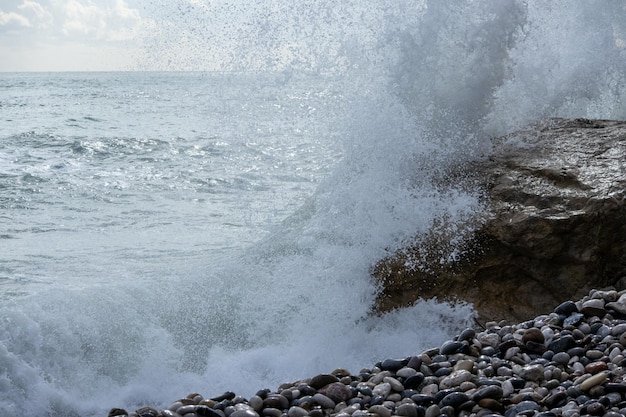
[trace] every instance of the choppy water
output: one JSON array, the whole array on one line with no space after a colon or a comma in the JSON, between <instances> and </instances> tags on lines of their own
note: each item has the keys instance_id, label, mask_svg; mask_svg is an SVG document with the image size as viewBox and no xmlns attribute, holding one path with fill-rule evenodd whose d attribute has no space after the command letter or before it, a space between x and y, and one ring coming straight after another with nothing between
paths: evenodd
<instances>
[{"instance_id":1,"label":"choppy water","mask_svg":"<svg viewBox=\"0 0 626 417\"><path fill-rule=\"evenodd\" d=\"M622 2L590 2L574 7L566 2L381 2L311 4L303 15L288 3L272 16L268 38L259 37L247 47L261 55L265 42L296 41L311 54L308 59L246 72L0 74L0 415L104 415L112 406L164 405L195 390L209 396L229 389L247 396L262 388L342 367L356 371L386 357L404 357L440 343L466 324L472 309L428 302L381 316L369 315L376 288L369 275L371 265L443 217L458 219L481 209L476 191L458 184L444 188L437 179L451 166L489 153L488 138L548 116L624 118L625 11ZM257 8L238 10L254 18Z\"/></svg>"}]
</instances>

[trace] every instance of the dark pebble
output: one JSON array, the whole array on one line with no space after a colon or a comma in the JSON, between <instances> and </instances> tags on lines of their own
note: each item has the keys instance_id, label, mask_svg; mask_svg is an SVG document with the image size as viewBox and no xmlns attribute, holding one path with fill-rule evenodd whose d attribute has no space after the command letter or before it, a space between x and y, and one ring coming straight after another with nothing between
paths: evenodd
<instances>
[{"instance_id":1,"label":"dark pebble","mask_svg":"<svg viewBox=\"0 0 626 417\"><path fill-rule=\"evenodd\" d=\"M329 374L321 374L312 378L309 384L311 387L317 390L331 383L335 382L339 382L339 380L336 376Z\"/></svg>"},{"instance_id":2,"label":"dark pebble","mask_svg":"<svg viewBox=\"0 0 626 417\"><path fill-rule=\"evenodd\" d=\"M233 392L227 391L229 392L225 392L219 396L213 397L210 399L217 402L220 402L224 400L231 400L237 395Z\"/></svg>"},{"instance_id":3,"label":"dark pebble","mask_svg":"<svg viewBox=\"0 0 626 417\"><path fill-rule=\"evenodd\" d=\"M576 313L571 315L563 320L563 325L565 326L569 326L576 327L580 325L584 319L584 315L580 313Z\"/></svg>"},{"instance_id":4,"label":"dark pebble","mask_svg":"<svg viewBox=\"0 0 626 417\"><path fill-rule=\"evenodd\" d=\"M594 416L598 416L603 415L606 411L606 409L604 405L599 402L592 402L592 403L586 406L586 413L591 415Z\"/></svg>"},{"instance_id":5,"label":"dark pebble","mask_svg":"<svg viewBox=\"0 0 626 417\"><path fill-rule=\"evenodd\" d=\"M440 348L440 354L445 355L451 355L459 352L463 346L463 343L458 341L445 341Z\"/></svg>"},{"instance_id":6,"label":"dark pebble","mask_svg":"<svg viewBox=\"0 0 626 417\"><path fill-rule=\"evenodd\" d=\"M107 417L128 416L128 412L126 410L119 408L112 408L109 412Z\"/></svg>"},{"instance_id":7,"label":"dark pebble","mask_svg":"<svg viewBox=\"0 0 626 417\"><path fill-rule=\"evenodd\" d=\"M414 356L410 358L406 366L410 368L414 369L418 371L420 370L422 364L422 360L420 356Z\"/></svg>"},{"instance_id":8,"label":"dark pebble","mask_svg":"<svg viewBox=\"0 0 626 417\"><path fill-rule=\"evenodd\" d=\"M540 355L545 353L546 352L546 348L543 343L540 343L532 341L529 341L525 343L526 350L530 353L534 354L538 354Z\"/></svg>"},{"instance_id":9,"label":"dark pebble","mask_svg":"<svg viewBox=\"0 0 626 417\"><path fill-rule=\"evenodd\" d=\"M465 393L459 392L455 392L447 395L443 398L439 404L440 407L450 406L455 409L459 409L462 404L469 402L469 397Z\"/></svg>"},{"instance_id":10,"label":"dark pebble","mask_svg":"<svg viewBox=\"0 0 626 417\"><path fill-rule=\"evenodd\" d=\"M551 408L555 408L560 407L566 404L568 399L568 397L567 392L562 391L554 394L550 395L544 400L544 404L548 407Z\"/></svg>"},{"instance_id":11,"label":"dark pebble","mask_svg":"<svg viewBox=\"0 0 626 417\"><path fill-rule=\"evenodd\" d=\"M477 403L480 407L488 409L492 411L502 411L504 408L501 402L495 399L489 398L483 398Z\"/></svg>"},{"instance_id":12,"label":"dark pebble","mask_svg":"<svg viewBox=\"0 0 626 417\"><path fill-rule=\"evenodd\" d=\"M520 378L511 378L510 381L514 388L517 389L521 389L525 387L526 382L524 379Z\"/></svg>"},{"instance_id":13,"label":"dark pebble","mask_svg":"<svg viewBox=\"0 0 626 417\"><path fill-rule=\"evenodd\" d=\"M264 408L275 408L280 410L284 410L289 408L289 400L282 395L278 394L269 394L263 402Z\"/></svg>"},{"instance_id":14,"label":"dark pebble","mask_svg":"<svg viewBox=\"0 0 626 417\"><path fill-rule=\"evenodd\" d=\"M563 352L568 350L572 348L576 343L574 338L570 335L565 335L551 342L548 346L548 350L555 352L553 353Z\"/></svg>"},{"instance_id":15,"label":"dark pebble","mask_svg":"<svg viewBox=\"0 0 626 417\"><path fill-rule=\"evenodd\" d=\"M454 408L450 406L446 406L441 408L439 417L455 417L456 415L455 410Z\"/></svg>"},{"instance_id":16,"label":"dark pebble","mask_svg":"<svg viewBox=\"0 0 626 417\"><path fill-rule=\"evenodd\" d=\"M145 407L138 409L135 413L140 417L158 417L159 413L157 410L151 407Z\"/></svg>"},{"instance_id":17,"label":"dark pebble","mask_svg":"<svg viewBox=\"0 0 626 417\"><path fill-rule=\"evenodd\" d=\"M412 376L407 378L403 383L404 387L408 389L415 389L419 387L421 385L425 378L423 373L419 372Z\"/></svg>"},{"instance_id":18,"label":"dark pebble","mask_svg":"<svg viewBox=\"0 0 626 417\"><path fill-rule=\"evenodd\" d=\"M409 359L387 359L382 362L381 361L380 368L383 370L388 370L394 372L395 372L400 369L407 365L409 363Z\"/></svg>"},{"instance_id":19,"label":"dark pebble","mask_svg":"<svg viewBox=\"0 0 626 417\"><path fill-rule=\"evenodd\" d=\"M527 411L537 411L541 408L536 402L532 401L523 401L509 409L505 413L505 417L511 417L515 416L520 413Z\"/></svg>"},{"instance_id":20,"label":"dark pebble","mask_svg":"<svg viewBox=\"0 0 626 417\"><path fill-rule=\"evenodd\" d=\"M491 357L495 355L496 351L494 347L490 346L486 346L481 349L481 354L486 356Z\"/></svg>"},{"instance_id":21,"label":"dark pebble","mask_svg":"<svg viewBox=\"0 0 626 417\"><path fill-rule=\"evenodd\" d=\"M503 395L503 389L498 385L489 385L481 388L473 395L472 399L477 402L485 398L497 399L501 399Z\"/></svg>"},{"instance_id":22,"label":"dark pebble","mask_svg":"<svg viewBox=\"0 0 626 417\"><path fill-rule=\"evenodd\" d=\"M196 411L195 411L198 416L207 417L223 417L224 414L222 414L216 410L213 409L207 406L202 405L198 405L197 407L196 405Z\"/></svg>"},{"instance_id":23,"label":"dark pebble","mask_svg":"<svg viewBox=\"0 0 626 417\"><path fill-rule=\"evenodd\" d=\"M265 399L267 395L272 391L268 389L263 389L258 391L257 391L255 395L261 398L261 399Z\"/></svg>"},{"instance_id":24,"label":"dark pebble","mask_svg":"<svg viewBox=\"0 0 626 417\"><path fill-rule=\"evenodd\" d=\"M614 383L607 383L604 385L605 391L606 393L615 392L622 393L622 394L626 393L626 384Z\"/></svg>"},{"instance_id":25,"label":"dark pebble","mask_svg":"<svg viewBox=\"0 0 626 417\"><path fill-rule=\"evenodd\" d=\"M370 400L370 404L371 406L376 405L382 405L385 400L385 398L381 396L375 396Z\"/></svg>"},{"instance_id":26,"label":"dark pebble","mask_svg":"<svg viewBox=\"0 0 626 417\"><path fill-rule=\"evenodd\" d=\"M417 394L413 396L412 395L411 399L415 404L423 406L428 406L433 404L435 400L434 397L428 395L422 394Z\"/></svg>"},{"instance_id":27,"label":"dark pebble","mask_svg":"<svg viewBox=\"0 0 626 417\"><path fill-rule=\"evenodd\" d=\"M458 339L460 341L470 341L475 337L476 333L475 329L468 328L464 330L459 334Z\"/></svg>"},{"instance_id":28,"label":"dark pebble","mask_svg":"<svg viewBox=\"0 0 626 417\"><path fill-rule=\"evenodd\" d=\"M411 389L405 389L400 393L402 398L410 398L414 395L419 394L419 392L415 390Z\"/></svg>"},{"instance_id":29,"label":"dark pebble","mask_svg":"<svg viewBox=\"0 0 626 417\"><path fill-rule=\"evenodd\" d=\"M573 313L578 311L575 302L571 301L566 301L557 306L554 310L554 312L559 315L568 316Z\"/></svg>"}]
</instances>

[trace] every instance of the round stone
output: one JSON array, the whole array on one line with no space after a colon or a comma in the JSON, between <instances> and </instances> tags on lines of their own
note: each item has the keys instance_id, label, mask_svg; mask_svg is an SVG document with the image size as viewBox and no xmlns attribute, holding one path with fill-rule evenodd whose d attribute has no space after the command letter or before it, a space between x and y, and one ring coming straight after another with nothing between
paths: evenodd
<instances>
[{"instance_id":1,"label":"round stone","mask_svg":"<svg viewBox=\"0 0 626 417\"><path fill-rule=\"evenodd\" d=\"M319 394L320 393L326 396L336 403L348 401L352 397L352 393L348 387L344 384L340 382L336 382L328 385L319 390Z\"/></svg>"},{"instance_id":2,"label":"round stone","mask_svg":"<svg viewBox=\"0 0 626 417\"><path fill-rule=\"evenodd\" d=\"M433 404L427 408L425 413L425 417L439 417L441 413L441 410L439 406L435 404Z\"/></svg>"},{"instance_id":3,"label":"round stone","mask_svg":"<svg viewBox=\"0 0 626 417\"><path fill-rule=\"evenodd\" d=\"M606 312L605 308L605 304L604 300L600 299L590 299L582 304L581 312L587 316L594 316L603 317Z\"/></svg>"},{"instance_id":4,"label":"round stone","mask_svg":"<svg viewBox=\"0 0 626 417\"><path fill-rule=\"evenodd\" d=\"M151 407L143 407L135 411L138 417L157 417L160 413L155 409Z\"/></svg>"},{"instance_id":5,"label":"round stone","mask_svg":"<svg viewBox=\"0 0 626 417\"><path fill-rule=\"evenodd\" d=\"M382 405L372 405L368 410L369 412L377 415L381 417L391 417L391 410L388 408Z\"/></svg>"},{"instance_id":6,"label":"round stone","mask_svg":"<svg viewBox=\"0 0 626 417\"><path fill-rule=\"evenodd\" d=\"M552 358L552 360L558 364L562 365L564 366L568 364L570 359L570 355L568 353L564 352L557 352Z\"/></svg>"},{"instance_id":7,"label":"round stone","mask_svg":"<svg viewBox=\"0 0 626 417\"><path fill-rule=\"evenodd\" d=\"M580 389L584 391L588 391L589 390L593 387L600 384L604 383L606 380L606 373L602 372L599 373L594 375L584 380L580 385Z\"/></svg>"},{"instance_id":8,"label":"round stone","mask_svg":"<svg viewBox=\"0 0 626 417\"><path fill-rule=\"evenodd\" d=\"M404 367L402 368L396 372L396 376L402 378L408 378L417 374L418 371L413 368L408 367Z\"/></svg>"},{"instance_id":9,"label":"round stone","mask_svg":"<svg viewBox=\"0 0 626 417\"><path fill-rule=\"evenodd\" d=\"M262 414L265 417L282 417L283 413L283 411L275 408L268 407L263 409Z\"/></svg>"},{"instance_id":10,"label":"round stone","mask_svg":"<svg viewBox=\"0 0 626 417\"><path fill-rule=\"evenodd\" d=\"M339 380L336 376L329 374L319 374L312 378L309 384L311 387L317 390L331 383L338 382L339 382Z\"/></svg>"},{"instance_id":11,"label":"round stone","mask_svg":"<svg viewBox=\"0 0 626 417\"><path fill-rule=\"evenodd\" d=\"M477 402L485 398L497 399L501 399L503 396L503 390L500 386L496 385L488 385L480 388L474 395L472 399Z\"/></svg>"},{"instance_id":12,"label":"round stone","mask_svg":"<svg viewBox=\"0 0 626 417\"><path fill-rule=\"evenodd\" d=\"M495 411L500 411L503 409L503 405L498 400L491 398L483 398L477 403L480 407Z\"/></svg>"},{"instance_id":13,"label":"round stone","mask_svg":"<svg viewBox=\"0 0 626 417\"><path fill-rule=\"evenodd\" d=\"M522 337L522 343L525 344L530 341L536 343L543 344L545 340L545 338L543 334L540 329L533 327L534 328L530 328L525 331Z\"/></svg>"},{"instance_id":14,"label":"round stone","mask_svg":"<svg viewBox=\"0 0 626 417\"><path fill-rule=\"evenodd\" d=\"M459 342L460 341L470 341L475 337L476 333L474 329L470 328L467 328L461 332L458 337Z\"/></svg>"},{"instance_id":15,"label":"round stone","mask_svg":"<svg viewBox=\"0 0 626 417\"><path fill-rule=\"evenodd\" d=\"M575 303L572 301L566 301L557 306L554 310L554 312L560 315L567 316L577 311L577 307Z\"/></svg>"},{"instance_id":16,"label":"round stone","mask_svg":"<svg viewBox=\"0 0 626 417\"><path fill-rule=\"evenodd\" d=\"M291 406L287 413L288 417L302 417L307 416L309 412L303 408L302 408L298 406L293 406L292 408Z\"/></svg>"},{"instance_id":17,"label":"round stone","mask_svg":"<svg viewBox=\"0 0 626 417\"><path fill-rule=\"evenodd\" d=\"M402 368L408 364L409 360L405 359L385 359L380 365L381 370L386 370L395 372L396 371Z\"/></svg>"},{"instance_id":18,"label":"round stone","mask_svg":"<svg viewBox=\"0 0 626 417\"><path fill-rule=\"evenodd\" d=\"M608 369L608 367L606 363L601 361L596 361L598 362L592 362L586 365L584 369L586 370L584 371L593 375L606 370Z\"/></svg>"},{"instance_id":19,"label":"round stone","mask_svg":"<svg viewBox=\"0 0 626 417\"><path fill-rule=\"evenodd\" d=\"M552 341L548 346L548 350L552 351L555 353L564 352L575 346L576 342L572 335L566 335Z\"/></svg>"},{"instance_id":20,"label":"round stone","mask_svg":"<svg viewBox=\"0 0 626 417\"><path fill-rule=\"evenodd\" d=\"M274 408L282 410L288 409L289 405L289 400L282 395L278 394L271 394L266 397L264 401L263 400L264 407L269 408Z\"/></svg>"},{"instance_id":21,"label":"round stone","mask_svg":"<svg viewBox=\"0 0 626 417\"><path fill-rule=\"evenodd\" d=\"M586 406L587 410L588 415L596 416L600 416L604 414L606 410L604 405L602 403L598 402L593 402Z\"/></svg>"},{"instance_id":22,"label":"round stone","mask_svg":"<svg viewBox=\"0 0 626 417\"><path fill-rule=\"evenodd\" d=\"M526 400L520 402L516 405L508 410L505 415L507 417L516 415L523 412L531 410L534 411L538 411L540 408L539 404L533 401Z\"/></svg>"},{"instance_id":23,"label":"round stone","mask_svg":"<svg viewBox=\"0 0 626 417\"><path fill-rule=\"evenodd\" d=\"M325 395L320 393L315 393L317 394L313 395L313 400L324 409L334 409L336 405L334 401Z\"/></svg>"},{"instance_id":24,"label":"round stone","mask_svg":"<svg viewBox=\"0 0 626 417\"><path fill-rule=\"evenodd\" d=\"M395 414L399 416L408 417L418 417L418 410L416 405L408 403L407 403L399 405L400 406L396 407Z\"/></svg>"},{"instance_id":25,"label":"round stone","mask_svg":"<svg viewBox=\"0 0 626 417\"><path fill-rule=\"evenodd\" d=\"M257 395L253 395L249 400L248 404L256 411L259 412L262 410L263 406L263 399Z\"/></svg>"},{"instance_id":26,"label":"round stone","mask_svg":"<svg viewBox=\"0 0 626 417\"><path fill-rule=\"evenodd\" d=\"M440 407L450 406L454 408L454 409L458 409L461 405L469 401L469 397L465 393L459 392L453 392L446 395L439 403Z\"/></svg>"},{"instance_id":27,"label":"round stone","mask_svg":"<svg viewBox=\"0 0 626 417\"><path fill-rule=\"evenodd\" d=\"M229 417L259 417L259 415L257 412L250 408L251 409L246 409L234 411Z\"/></svg>"},{"instance_id":28,"label":"round stone","mask_svg":"<svg viewBox=\"0 0 626 417\"><path fill-rule=\"evenodd\" d=\"M386 383L390 384L392 390L398 392L399 392L403 391L405 387L404 387L402 383L395 378L391 377L385 377L383 380L384 383Z\"/></svg>"},{"instance_id":29,"label":"round stone","mask_svg":"<svg viewBox=\"0 0 626 417\"><path fill-rule=\"evenodd\" d=\"M383 383L376 385L373 389L373 394L380 397L385 398L390 394L391 390L391 384L387 382L383 382Z\"/></svg>"},{"instance_id":30,"label":"round stone","mask_svg":"<svg viewBox=\"0 0 626 417\"><path fill-rule=\"evenodd\" d=\"M440 354L445 355L449 355L454 354L459 352L463 346L463 343L458 341L445 341L440 348Z\"/></svg>"}]
</instances>

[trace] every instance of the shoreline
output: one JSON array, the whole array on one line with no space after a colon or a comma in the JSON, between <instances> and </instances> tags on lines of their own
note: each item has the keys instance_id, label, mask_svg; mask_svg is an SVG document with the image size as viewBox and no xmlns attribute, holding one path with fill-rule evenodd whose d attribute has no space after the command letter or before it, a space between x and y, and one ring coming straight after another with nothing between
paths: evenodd
<instances>
[{"instance_id":1,"label":"shoreline","mask_svg":"<svg viewBox=\"0 0 626 417\"><path fill-rule=\"evenodd\" d=\"M410 417L515 417L576 417L584 415L615 417L626 416L626 291L592 290L579 301L567 301L555 307L552 312L518 324L487 322L483 330L467 328L454 338L414 356L400 359L386 359L354 375L344 369L281 385L275 391L261 390L247 400L231 391L207 398L196 392L174 402L163 411L146 406L132 412L119 408L112 408L107 417L194 417L199 416L222 417L389 417L393 416Z\"/></svg>"}]
</instances>

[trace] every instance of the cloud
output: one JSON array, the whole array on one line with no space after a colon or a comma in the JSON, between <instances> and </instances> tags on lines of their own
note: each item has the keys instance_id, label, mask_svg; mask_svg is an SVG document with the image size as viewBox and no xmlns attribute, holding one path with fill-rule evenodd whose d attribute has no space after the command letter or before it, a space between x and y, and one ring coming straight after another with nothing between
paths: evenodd
<instances>
[{"instance_id":1,"label":"cloud","mask_svg":"<svg viewBox=\"0 0 626 417\"><path fill-rule=\"evenodd\" d=\"M134 29L139 25L141 18L138 10L130 8L124 0L117 0L114 2L105 2L106 4L96 4L91 1L85 1L71 0L65 2L63 9L63 18L62 31L65 36L82 36L87 38L110 41L128 40L133 38Z\"/></svg>"},{"instance_id":2,"label":"cloud","mask_svg":"<svg viewBox=\"0 0 626 417\"><path fill-rule=\"evenodd\" d=\"M152 36L149 28L154 25L149 18L143 16L137 6L142 3L138 0L1 0L0 5L0 71L15 70L45 70L49 67L57 70L64 68L73 70L94 69L101 65L103 69L119 68L124 69L133 68L132 56L138 55L137 50L146 36Z\"/></svg>"},{"instance_id":3,"label":"cloud","mask_svg":"<svg viewBox=\"0 0 626 417\"><path fill-rule=\"evenodd\" d=\"M24 16L15 12L5 12L0 9L0 26L4 26L31 27L30 21Z\"/></svg>"}]
</instances>

